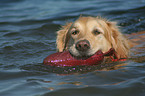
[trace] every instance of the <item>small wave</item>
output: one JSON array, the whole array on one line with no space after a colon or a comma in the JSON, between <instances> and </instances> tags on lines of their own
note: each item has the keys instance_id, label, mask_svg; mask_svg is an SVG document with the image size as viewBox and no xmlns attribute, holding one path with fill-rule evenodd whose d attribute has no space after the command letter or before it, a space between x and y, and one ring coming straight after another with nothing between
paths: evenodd
<instances>
[{"instance_id":1,"label":"small wave","mask_svg":"<svg viewBox=\"0 0 145 96\"><path fill-rule=\"evenodd\" d=\"M2 36L10 37L14 36L18 36L20 34L17 32L9 32L5 34Z\"/></svg>"},{"instance_id":2,"label":"small wave","mask_svg":"<svg viewBox=\"0 0 145 96\"><path fill-rule=\"evenodd\" d=\"M16 65L13 63L19 63L20 65L20 61L22 65L23 64L27 63L27 64L31 62L41 62L39 61L40 59L42 63L42 60L41 59L48 55L51 51L52 52L56 50L55 47L55 45L53 41L47 41L43 42L35 41L26 41L28 42L24 41L26 42L17 42L16 44L16 42L12 44L7 45L9 44L7 44L0 49L0 55L1 53L0 57L4 59L1 60L1 62L4 62L8 64L12 64ZM26 62L23 62L24 61Z\"/></svg>"},{"instance_id":3,"label":"small wave","mask_svg":"<svg viewBox=\"0 0 145 96\"><path fill-rule=\"evenodd\" d=\"M0 3L4 3L2 4L9 3L14 3L24 1L22 0L1 0Z\"/></svg>"}]
</instances>

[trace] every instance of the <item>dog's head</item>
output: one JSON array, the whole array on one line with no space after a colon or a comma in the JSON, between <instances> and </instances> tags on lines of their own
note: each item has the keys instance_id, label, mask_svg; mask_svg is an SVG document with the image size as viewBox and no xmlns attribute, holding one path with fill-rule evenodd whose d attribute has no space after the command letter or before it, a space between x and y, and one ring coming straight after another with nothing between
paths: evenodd
<instances>
[{"instance_id":1,"label":"dog's head","mask_svg":"<svg viewBox=\"0 0 145 96\"><path fill-rule=\"evenodd\" d=\"M90 56L94 54L99 50L100 50L103 52L107 52L110 48L114 48L118 54L119 55L120 55L119 57L127 56L129 47L128 48L127 41L119 31L115 23L110 22L104 19L97 17L81 17L73 23L69 23L62 28L62 29L58 31L57 40L57 47L60 52L65 50L69 50L72 55L80 57L86 56Z\"/></svg>"}]
</instances>

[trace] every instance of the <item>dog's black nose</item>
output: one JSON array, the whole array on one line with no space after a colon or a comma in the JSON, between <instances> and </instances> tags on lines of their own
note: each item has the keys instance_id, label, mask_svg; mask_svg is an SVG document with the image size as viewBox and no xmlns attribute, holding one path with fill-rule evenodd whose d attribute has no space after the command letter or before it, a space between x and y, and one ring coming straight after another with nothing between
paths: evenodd
<instances>
[{"instance_id":1,"label":"dog's black nose","mask_svg":"<svg viewBox=\"0 0 145 96\"><path fill-rule=\"evenodd\" d=\"M82 41L78 41L76 44L76 49L80 51L88 51L86 50L90 49L90 44L88 40L80 40Z\"/></svg>"}]
</instances>

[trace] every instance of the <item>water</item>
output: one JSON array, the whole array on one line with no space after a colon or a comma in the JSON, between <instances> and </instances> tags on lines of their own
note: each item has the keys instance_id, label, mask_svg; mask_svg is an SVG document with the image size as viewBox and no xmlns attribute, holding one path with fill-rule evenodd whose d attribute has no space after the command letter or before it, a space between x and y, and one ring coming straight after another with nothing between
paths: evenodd
<instances>
[{"instance_id":1,"label":"water","mask_svg":"<svg viewBox=\"0 0 145 96\"><path fill-rule=\"evenodd\" d=\"M145 94L145 53L145 47L144 38L136 47L132 49L132 58L124 62L118 62L106 65L78 67L68 68L57 68L43 65L42 62L45 57L50 54L56 52L55 44L56 36L55 32L67 21L72 21L76 20L81 13L84 16L95 16L100 15L111 20L117 21L119 26L121 26L122 32L130 34L145 30L145 0L79 0L0 0L0 96L144 96Z\"/></svg>"}]
</instances>

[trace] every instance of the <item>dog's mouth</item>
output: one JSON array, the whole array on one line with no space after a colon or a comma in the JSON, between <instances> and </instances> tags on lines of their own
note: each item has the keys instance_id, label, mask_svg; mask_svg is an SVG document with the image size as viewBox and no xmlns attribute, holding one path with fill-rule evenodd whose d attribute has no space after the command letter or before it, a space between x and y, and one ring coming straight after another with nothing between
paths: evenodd
<instances>
[{"instance_id":1,"label":"dog's mouth","mask_svg":"<svg viewBox=\"0 0 145 96\"><path fill-rule=\"evenodd\" d=\"M99 51L98 49L97 51L93 52L92 50L83 51L79 51L75 49L75 51L72 47L70 50L69 48L69 53L74 57L78 59L86 59L96 54L97 52L98 51Z\"/></svg>"},{"instance_id":2,"label":"dog's mouth","mask_svg":"<svg viewBox=\"0 0 145 96\"><path fill-rule=\"evenodd\" d=\"M95 53L91 55L75 56L74 55L70 53L74 58L79 59L80 59L84 60L94 56L110 56L111 60L114 61L118 61L119 60L117 55L114 49L112 48L111 48L106 52L104 53L100 50L99 50ZM125 59L120 59L120 61L125 61L127 59L123 58Z\"/></svg>"},{"instance_id":3,"label":"dog's mouth","mask_svg":"<svg viewBox=\"0 0 145 96\"><path fill-rule=\"evenodd\" d=\"M84 60L87 59L96 54L100 54L99 53L97 53L101 51L99 50L93 54L88 54L88 52L79 52L79 55L72 54L70 51L70 54L75 58Z\"/></svg>"}]
</instances>

